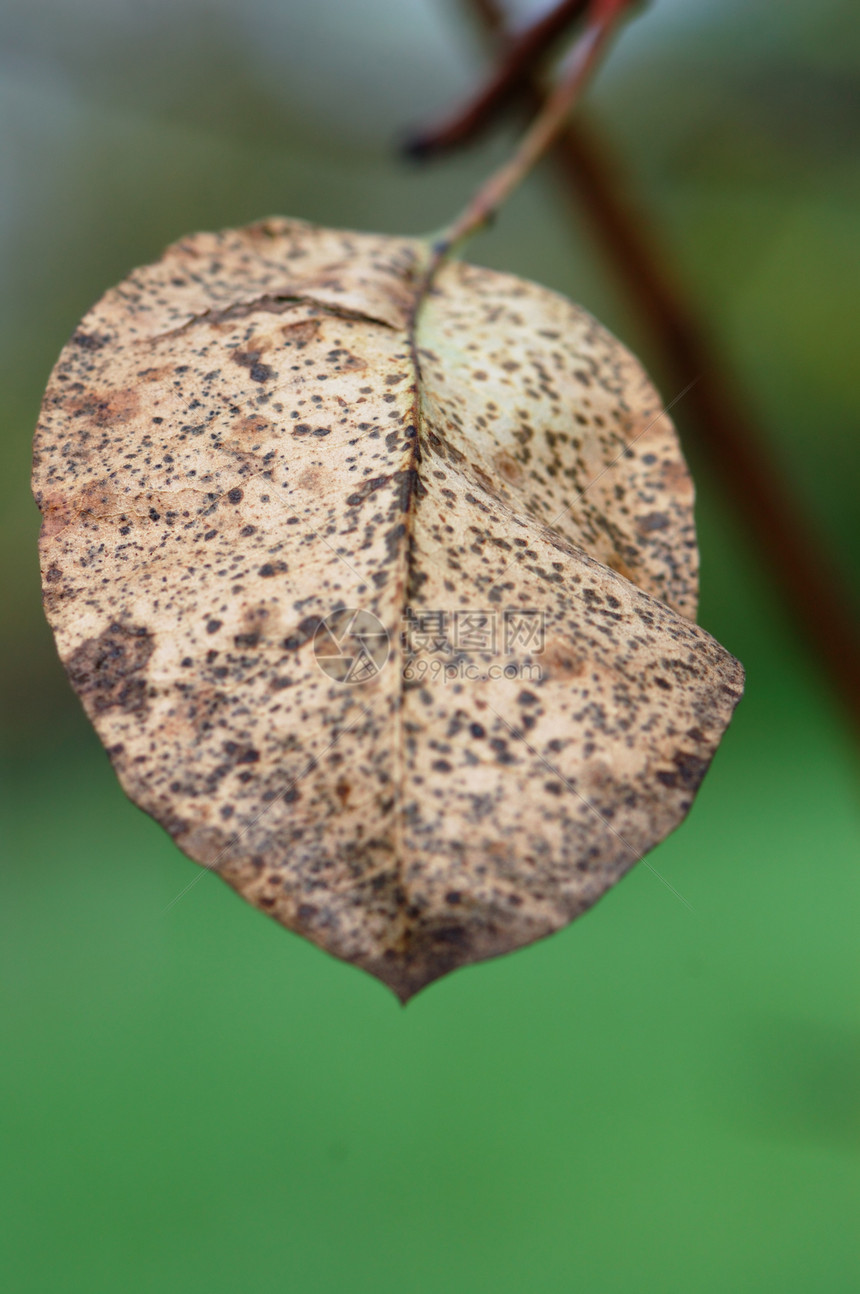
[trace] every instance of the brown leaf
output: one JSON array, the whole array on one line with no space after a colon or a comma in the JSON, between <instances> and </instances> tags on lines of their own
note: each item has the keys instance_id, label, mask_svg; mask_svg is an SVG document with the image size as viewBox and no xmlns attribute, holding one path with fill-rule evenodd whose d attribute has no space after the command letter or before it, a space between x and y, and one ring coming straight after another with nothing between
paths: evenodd
<instances>
[{"instance_id":1,"label":"brown leaf","mask_svg":"<svg viewBox=\"0 0 860 1294\"><path fill-rule=\"evenodd\" d=\"M420 241L344 233L275 218L251 228L185 239L102 298L64 350L50 380L36 439L35 491L44 517L41 545L46 609L65 665L130 797L163 824L183 849L285 925L384 980L402 999L459 965L503 953L558 929L584 910L683 819L743 687L741 666L694 622L697 562L690 482L671 423L637 361L585 312L542 287L456 262L443 267L426 302L418 302L427 249Z\"/></svg>"}]
</instances>

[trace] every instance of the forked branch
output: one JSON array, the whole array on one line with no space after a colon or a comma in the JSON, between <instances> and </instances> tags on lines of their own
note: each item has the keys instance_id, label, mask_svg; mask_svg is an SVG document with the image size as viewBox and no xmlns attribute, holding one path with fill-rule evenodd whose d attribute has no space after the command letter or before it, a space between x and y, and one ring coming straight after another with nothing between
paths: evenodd
<instances>
[{"instance_id":1,"label":"forked branch","mask_svg":"<svg viewBox=\"0 0 860 1294\"><path fill-rule=\"evenodd\" d=\"M553 46L588 10L588 0L562 0L555 7L528 27L517 37L512 37L500 55L496 68L471 99L451 116L428 130L417 133L406 140L406 151L417 159L467 143L503 111L517 95L529 87L529 78L536 72L541 61ZM487 10L487 19L492 22L493 15Z\"/></svg>"},{"instance_id":2,"label":"forked branch","mask_svg":"<svg viewBox=\"0 0 860 1294\"><path fill-rule=\"evenodd\" d=\"M586 25L567 59L556 87L542 102L533 122L510 158L486 180L460 214L442 232L434 242L432 258L427 275L429 281L438 266L457 246L487 223L530 172L558 136L624 13L631 7L631 0L591 0L587 10Z\"/></svg>"}]
</instances>

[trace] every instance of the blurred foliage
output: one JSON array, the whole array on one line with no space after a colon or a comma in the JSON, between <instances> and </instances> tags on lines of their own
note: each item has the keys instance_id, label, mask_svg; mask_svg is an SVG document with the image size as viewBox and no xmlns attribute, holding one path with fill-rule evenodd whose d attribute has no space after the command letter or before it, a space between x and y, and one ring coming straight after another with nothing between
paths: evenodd
<instances>
[{"instance_id":1,"label":"blurred foliage","mask_svg":"<svg viewBox=\"0 0 860 1294\"><path fill-rule=\"evenodd\" d=\"M238 224L274 211L352 227L416 233L440 225L508 144L511 122L474 153L420 171L398 161L397 134L451 107L480 75L480 43L453 0L148 0L6 0L0 15L0 380L3 396L0 532L5 558L3 701L6 752L0 960L4 1268L15 1291L281 1290L538 1291L854 1291L860 1277L855 1231L860 1143L856 912L859 889L855 740L786 621L724 499L698 471L704 623L749 669L748 694L686 825L653 854L653 863L696 907L693 916L641 866L590 915L554 939L439 983L402 1013L381 987L265 921L208 875L168 912L167 905L198 872L123 796L64 679L39 607L35 512L27 488L31 434L48 370L79 317L106 288L188 230ZM832 546L850 597L857 598L857 360L860 20L853 2L655 0L625 33L595 87L590 107L623 158L716 337L735 363L777 463ZM536 175L470 255L568 292L650 360L650 341L548 176Z\"/></svg>"}]
</instances>

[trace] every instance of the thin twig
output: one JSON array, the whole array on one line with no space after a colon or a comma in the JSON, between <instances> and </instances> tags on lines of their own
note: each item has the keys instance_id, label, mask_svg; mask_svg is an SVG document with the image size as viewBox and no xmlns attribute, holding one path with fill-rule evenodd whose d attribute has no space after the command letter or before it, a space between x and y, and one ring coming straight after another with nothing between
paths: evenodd
<instances>
[{"instance_id":1,"label":"thin twig","mask_svg":"<svg viewBox=\"0 0 860 1294\"><path fill-rule=\"evenodd\" d=\"M623 14L630 6L632 0L591 0L585 28L572 50L557 86L546 98L534 120L511 157L484 182L460 214L435 238L427 276L429 282L440 263L466 238L486 224L524 179L558 136Z\"/></svg>"},{"instance_id":2,"label":"thin twig","mask_svg":"<svg viewBox=\"0 0 860 1294\"><path fill-rule=\"evenodd\" d=\"M605 149L581 123L567 125L554 142L552 155L567 192L584 209L596 240L602 245L658 353L660 364L670 385L679 387L699 376L685 403L685 421L694 444L701 450L749 534L789 614L818 661L843 707L860 730L860 635L850 596L841 583L836 563L798 505L763 446L764 436L748 413L749 403L740 393L727 364L712 343L638 209L634 211L628 195L629 184L619 182L619 165L607 161ZM469 0L469 7L489 34L505 45L505 16L497 0ZM533 115L546 97L534 77L525 101Z\"/></svg>"},{"instance_id":3,"label":"thin twig","mask_svg":"<svg viewBox=\"0 0 860 1294\"><path fill-rule=\"evenodd\" d=\"M406 152L417 158L425 158L437 152L461 145L469 141L528 85L528 79L552 46L588 9L588 0L562 0L556 6L511 40L488 80L465 105L444 121L407 139L405 145Z\"/></svg>"}]
</instances>

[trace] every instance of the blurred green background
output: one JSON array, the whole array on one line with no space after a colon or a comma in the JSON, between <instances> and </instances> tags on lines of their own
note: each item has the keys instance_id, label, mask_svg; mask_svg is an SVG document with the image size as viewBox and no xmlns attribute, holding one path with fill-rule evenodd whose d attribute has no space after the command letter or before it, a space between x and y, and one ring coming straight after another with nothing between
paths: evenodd
<instances>
[{"instance_id":1,"label":"blurred green background","mask_svg":"<svg viewBox=\"0 0 860 1294\"><path fill-rule=\"evenodd\" d=\"M422 233L450 216L511 137L503 131L470 154L419 171L397 160L393 138L456 103L481 73L481 42L454 0L4 0L0 15L0 360L2 456L4 786L0 969L0 1221L4 1288L18 1292L277 1291L432 1294L765 1292L848 1294L860 1288L857 736L788 622L723 496L698 467L704 625L746 663L749 690L687 823L652 855L654 863L696 908L692 914L641 865L582 920L547 942L443 979L402 1010L384 987L282 931L209 875L167 910L198 870L123 795L65 680L40 612L35 513L28 491L30 435L50 366L80 316L105 289L188 230L240 224L273 211L355 228ZM738 371L773 455L834 549L849 597L857 598L858 388L860 21L854 1L657 0L627 29L589 97L709 324ZM651 362L651 343L548 175L536 174L470 255L572 294Z\"/></svg>"}]
</instances>

